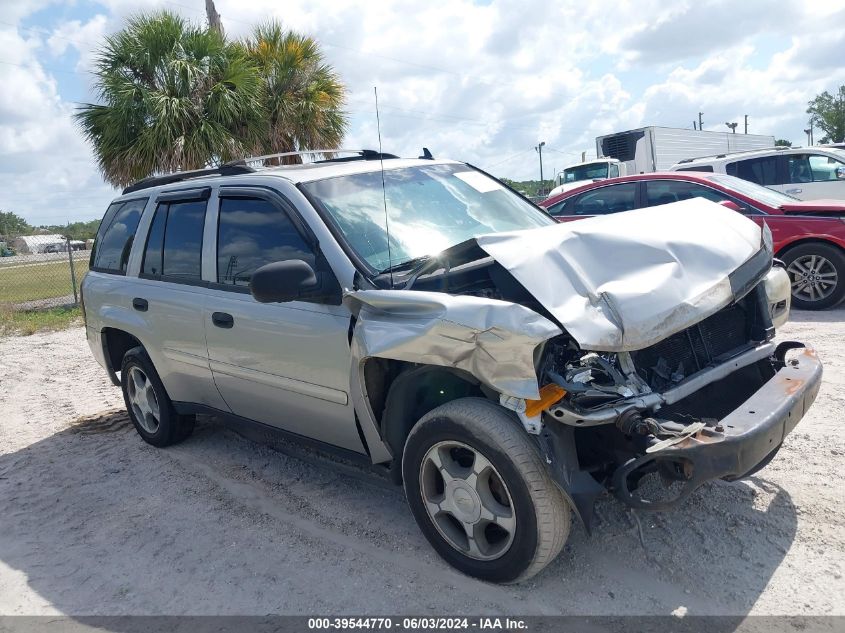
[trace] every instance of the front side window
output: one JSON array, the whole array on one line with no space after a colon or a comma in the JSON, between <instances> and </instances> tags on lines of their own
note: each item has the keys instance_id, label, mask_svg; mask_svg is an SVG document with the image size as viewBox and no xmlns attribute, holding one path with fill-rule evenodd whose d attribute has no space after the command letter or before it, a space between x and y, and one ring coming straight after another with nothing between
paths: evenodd
<instances>
[{"instance_id":1,"label":"front side window","mask_svg":"<svg viewBox=\"0 0 845 633\"><path fill-rule=\"evenodd\" d=\"M315 257L311 248L302 237L286 213L267 200L255 198L222 198L220 204L217 255L217 282L225 285L248 286L253 271L268 263L294 259L301 259L316 268Z\"/></svg>"},{"instance_id":2,"label":"front side window","mask_svg":"<svg viewBox=\"0 0 845 633\"><path fill-rule=\"evenodd\" d=\"M301 187L326 214L358 256L377 272L417 258L436 255L447 248L483 234L533 228L554 224L554 220L494 179L463 164L436 164L406 168L384 170L384 185L380 171L334 177L302 184Z\"/></svg>"},{"instance_id":3,"label":"front side window","mask_svg":"<svg viewBox=\"0 0 845 633\"><path fill-rule=\"evenodd\" d=\"M568 210L566 214L579 215L598 215L609 214L636 209L636 195L637 183L631 182L617 185L602 187L582 194L572 205Z\"/></svg>"},{"instance_id":4,"label":"front side window","mask_svg":"<svg viewBox=\"0 0 845 633\"><path fill-rule=\"evenodd\" d=\"M777 156L743 160L726 164L726 171L727 174L765 186L769 186L778 184L777 171Z\"/></svg>"},{"instance_id":5,"label":"front side window","mask_svg":"<svg viewBox=\"0 0 845 633\"><path fill-rule=\"evenodd\" d=\"M99 231L92 259L95 268L106 271L125 273L135 234L147 199L139 199L111 205L101 225L105 225L111 214L111 219L106 226ZM102 238L99 234L102 230Z\"/></svg>"},{"instance_id":6,"label":"front side window","mask_svg":"<svg viewBox=\"0 0 845 633\"><path fill-rule=\"evenodd\" d=\"M814 182L832 181L845 179L845 162L839 160L833 157L825 155L813 154L807 157L807 166Z\"/></svg>"}]
</instances>

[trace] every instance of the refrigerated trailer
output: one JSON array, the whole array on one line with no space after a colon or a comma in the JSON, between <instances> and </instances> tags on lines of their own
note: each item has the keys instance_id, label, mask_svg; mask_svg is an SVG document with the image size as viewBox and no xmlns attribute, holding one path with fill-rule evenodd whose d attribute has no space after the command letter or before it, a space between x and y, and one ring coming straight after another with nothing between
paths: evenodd
<instances>
[{"instance_id":1,"label":"refrigerated trailer","mask_svg":"<svg viewBox=\"0 0 845 633\"><path fill-rule=\"evenodd\" d=\"M775 146L775 138L769 135L737 134L730 132L716 132L654 126L649 126L632 130L596 137L596 146L597 158L614 159L620 161L620 173L633 174L667 170L673 165L685 159L740 151L771 148Z\"/></svg>"}]
</instances>

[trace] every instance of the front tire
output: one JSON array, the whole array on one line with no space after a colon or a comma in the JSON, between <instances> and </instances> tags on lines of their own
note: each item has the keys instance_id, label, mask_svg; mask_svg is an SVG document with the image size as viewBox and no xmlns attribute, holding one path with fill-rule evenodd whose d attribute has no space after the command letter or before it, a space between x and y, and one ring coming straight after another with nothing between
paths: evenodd
<instances>
[{"instance_id":1,"label":"front tire","mask_svg":"<svg viewBox=\"0 0 845 633\"><path fill-rule=\"evenodd\" d=\"M180 442L193 432L195 417L177 414L149 357L141 346L128 350L124 356L121 369L121 385L127 410L138 434L148 443L157 447L163 447Z\"/></svg>"},{"instance_id":2,"label":"front tire","mask_svg":"<svg viewBox=\"0 0 845 633\"><path fill-rule=\"evenodd\" d=\"M819 242L808 242L797 246L784 253L783 258L791 282L792 300L793 307L808 310L821 310L836 306L845 296L845 254L835 246Z\"/></svg>"},{"instance_id":3,"label":"front tire","mask_svg":"<svg viewBox=\"0 0 845 633\"><path fill-rule=\"evenodd\" d=\"M409 506L422 532L437 552L451 565L466 574L488 581L504 583L521 581L535 575L558 555L568 536L571 516L569 505L550 477L537 450L513 414L492 402L482 398L463 398L439 406L427 414L413 427L406 441L402 462L404 484Z\"/></svg>"}]
</instances>

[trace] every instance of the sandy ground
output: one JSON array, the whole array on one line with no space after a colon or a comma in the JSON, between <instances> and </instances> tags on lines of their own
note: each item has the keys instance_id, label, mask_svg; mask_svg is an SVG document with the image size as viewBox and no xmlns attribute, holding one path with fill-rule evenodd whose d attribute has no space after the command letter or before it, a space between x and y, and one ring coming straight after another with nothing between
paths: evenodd
<instances>
[{"instance_id":1,"label":"sandy ground","mask_svg":"<svg viewBox=\"0 0 845 633\"><path fill-rule=\"evenodd\" d=\"M331 460L295 445L278 443L272 448L246 440L209 419L201 421L194 436L182 445L160 451L141 442L122 411L122 397L90 355L81 329L0 341L0 614L269 614L273 613L556 614L845 614L845 512L843 408L845 380L845 308L820 314L798 313L780 336L814 343L826 365L825 383L814 407L796 429L773 464L749 482L707 484L673 513L641 515L644 547L632 516L611 497L599 502L599 521L591 538L576 526L562 555L537 577L519 586L500 587L465 578L442 563L417 530L400 490L368 471Z\"/></svg>"}]
</instances>

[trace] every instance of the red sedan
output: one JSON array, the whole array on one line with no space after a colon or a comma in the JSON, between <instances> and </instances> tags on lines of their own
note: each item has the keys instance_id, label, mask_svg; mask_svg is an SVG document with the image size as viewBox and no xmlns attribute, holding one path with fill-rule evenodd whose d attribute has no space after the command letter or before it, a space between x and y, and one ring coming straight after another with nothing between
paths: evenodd
<instances>
[{"instance_id":1,"label":"red sedan","mask_svg":"<svg viewBox=\"0 0 845 633\"><path fill-rule=\"evenodd\" d=\"M845 296L845 201L825 200L801 201L781 193L732 176L702 172L659 172L621 177L594 182L549 198L540 204L560 222L670 203L695 197L702 197L721 204L744 214L759 224L766 223L772 232L776 257L784 261L792 281L793 306L805 309L824 309L837 305Z\"/></svg>"}]
</instances>

